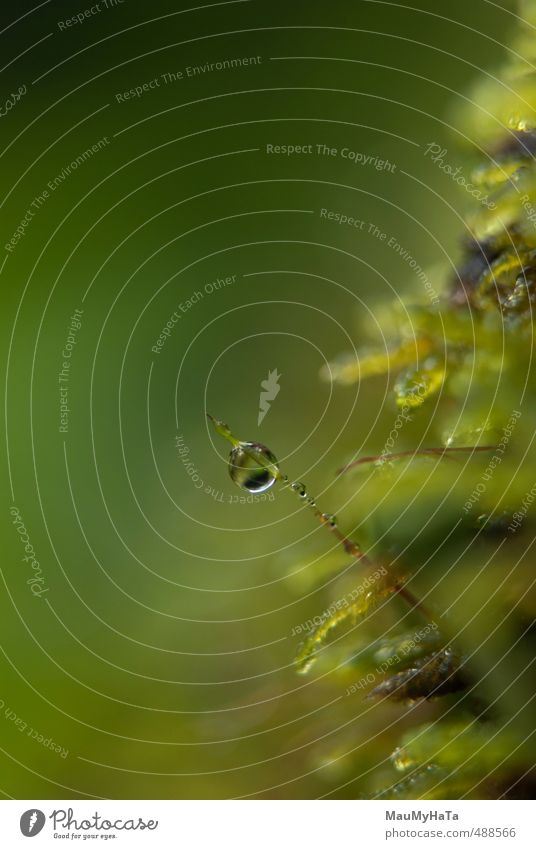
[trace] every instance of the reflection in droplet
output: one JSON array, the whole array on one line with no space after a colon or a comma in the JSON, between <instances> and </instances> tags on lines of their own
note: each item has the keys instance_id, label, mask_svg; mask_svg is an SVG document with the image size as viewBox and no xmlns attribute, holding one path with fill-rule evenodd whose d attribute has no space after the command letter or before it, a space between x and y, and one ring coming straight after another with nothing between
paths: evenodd
<instances>
[{"instance_id":1,"label":"reflection in droplet","mask_svg":"<svg viewBox=\"0 0 536 849\"><path fill-rule=\"evenodd\" d=\"M269 489L281 477L279 470L277 458L267 447L259 443L251 443L241 442L230 452L229 463L229 474L234 483L241 488L253 493L260 493Z\"/></svg>"}]
</instances>

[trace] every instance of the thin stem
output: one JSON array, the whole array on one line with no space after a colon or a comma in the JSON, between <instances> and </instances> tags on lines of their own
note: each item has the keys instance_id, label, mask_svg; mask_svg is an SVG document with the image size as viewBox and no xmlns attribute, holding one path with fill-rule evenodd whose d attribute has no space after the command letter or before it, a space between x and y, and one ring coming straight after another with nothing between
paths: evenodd
<instances>
[{"instance_id":1,"label":"thin stem","mask_svg":"<svg viewBox=\"0 0 536 849\"><path fill-rule=\"evenodd\" d=\"M360 545L343 534L337 525L337 521L334 515L323 512L318 508L314 499L308 495L304 485L299 482L295 482L289 483L287 477L283 475L283 479L284 486L289 487L298 494L300 498L304 499L319 522L330 530L344 547L345 552L364 564L370 565L371 561L363 551Z\"/></svg>"},{"instance_id":2,"label":"thin stem","mask_svg":"<svg viewBox=\"0 0 536 849\"><path fill-rule=\"evenodd\" d=\"M311 498L309 505L312 509L316 517L320 520L321 524L326 525L342 544L346 553L353 557L360 565L372 566L372 562L368 556L363 552L359 544L345 536L340 530L337 525L334 517L321 512L316 506L315 502ZM396 591L400 597L404 599L411 608L421 613L429 622L433 621L430 613L426 607L408 587L404 584L396 583ZM302 485L298 483L290 484L291 488L301 487ZM307 495L300 492L300 496L307 498Z\"/></svg>"},{"instance_id":3,"label":"thin stem","mask_svg":"<svg viewBox=\"0 0 536 849\"><path fill-rule=\"evenodd\" d=\"M351 462L337 471L337 475L342 475L351 469L359 465L375 462L382 463L408 456L439 456L448 455L454 452L478 452L495 450L497 446L485 445L487 446L447 446L435 448L427 448L416 450L409 450L393 453L383 453L379 455L368 456L360 458Z\"/></svg>"}]
</instances>

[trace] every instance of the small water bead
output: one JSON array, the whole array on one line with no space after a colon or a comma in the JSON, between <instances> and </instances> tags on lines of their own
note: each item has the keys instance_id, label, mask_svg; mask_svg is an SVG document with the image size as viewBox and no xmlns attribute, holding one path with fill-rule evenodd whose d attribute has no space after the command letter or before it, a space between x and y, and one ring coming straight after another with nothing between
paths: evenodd
<instances>
[{"instance_id":1,"label":"small water bead","mask_svg":"<svg viewBox=\"0 0 536 849\"><path fill-rule=\"evenodd\" d=\"M229 474L234 483L241 488L253 493L261 493L272 487L276 481L281 479L277 458L267 447L259 443L241 442L230 452L229 463Z\"/></svg>"},{"instance_id":2,"label":"small water bead","mask_svg":"<svg viewBox=\"0 0 536 849\"><path fill-rule=\"evenodd\" d=\"M437 393L442 387L445 376L445 364L437 357L428 357L418 368L414 367L408 369L400 374L394 386L394 390L397 406L413 409L420 407L427 398Z\"/></svg>"},{"instance_id":3,"label":"small water bead","mask_svg":"<svg viewBox=\"0 0 536 849\"><path fill-rule=\"evenodd\" d=\"M520 250L514 246L502 252L478 278L473 298L477 307L484 309L490 306L498 306L504 310L515 310L527 303L527 299L533 291L536 266L536 250Z\"/></svg>"},{"instance_id":4,"label":"small water bead","mask_svg":"<svg viewBox=\"0 0 536 849\"><path fill-rule=\"evenodd\" d=\"M328 525L329 527L333 528L337 527L337 522L336 518L333 514L323 513L321 518L322 518L323 523Z\"/></svg>"},{"instance_id":5,"label":"small water bead","mask_svg":"<svg viewBox=\"0 0 536 849\"><path fill-rule=\"evenodd\" d=\"M533 305L536 300L536 268L534 265L524 268L522 273L517 277L512 291L504 301L502 305L503 309L517 313L531 313L533 309Z\"/></svg>"},{"instance_id":6,"label":"small water bead","mask_svg":"<svg viewBox=\"0 0 536 849\"><path fill-rule=\"evenodd\" d=\"M391 755L391 760L394 766L397 771L405 771L413 767L416 763L405 748L397 747Z\"/></svg>"},{"instance_id":7,"label":"small water bead","mask_svg":"<svg viewBox=\"0 0 536 849\"><path fill-rule=\"evenodd\" d=\"M306 488L304 484L298 481L291 483L290 487L293 491L297 493L299 497L306 501L308 506L312 508L316 508L316 502L314 498L306 492Z\"/></svg>"}]
</instances>

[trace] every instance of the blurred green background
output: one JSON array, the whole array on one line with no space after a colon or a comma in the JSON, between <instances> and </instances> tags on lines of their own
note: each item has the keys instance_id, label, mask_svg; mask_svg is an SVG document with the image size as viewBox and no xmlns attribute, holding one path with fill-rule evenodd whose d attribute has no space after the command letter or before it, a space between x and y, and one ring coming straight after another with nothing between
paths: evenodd
<instances>
[{"instance_id":1,"label":"blurred green background","mask_svg":"<svg viewBox=\"0 0 536 849\"><path fill-rule=\"evenodd\" d=\"M227 446L207 428L205 409L228 422L239 437L268 443L287 474L301 479L352 531L377 497L362 494L358 504L343 509L350 494L334 473L352 454L380 452L396 416L384 378L341 389L319 380L320 369L342 351L382 340L382 314L397 297L423 298L423 286L404 259L370 231L375 227L403 246L439 287L457 257L469 197L423 155L428 143L442 144L455 166L464 162L453 111L478 72L496 67L513 24L511 3L453 0L444 10L433 2L228 2L191 9L181 2L106 3L71 27L59 24L91 7L52 1L34 10L26 3L2 9L2 104L23 85L28 90L1 119L2 326L7 438L4 442L0 681L1 790L6 798L222 798L242 796L293 798L359 795L389 755L406 720L398 707L364 708L322 669L305 680L292 666L298 642L291 629L328 606L337 570L348 565L325 532L283 491L263 503L230 503L237 493L226 471ZM42 572L41 596L33 595L27 580L33 576L8 510L19 509ZM259 385L274 368L281 374L279 394L259 427ZM411 448L428 428L427 444L439 440L444 427L433 419L408 425L399 448ZM257 63L187 75L187 67L258 56ZM80 311L65 383L59 381L74 310ZM267 145L311 145L312 153L267 153ZM362 229L322 217L323 209L364 221ZM67 431L60 431L60 384L68 387ZM176 311L181 315L159 349L161 331ZM24 236L7 247L30 209ZM101 147L71 169L70 164L101 140ZM362 163L366 156L389 162L391 168ZM360 163L342 156L345 148L360 154ZM434 706L424 705L419 720L433 716ZM319 155L317 144L336 151ZM140 96L124 93L146 85Z\"/></svg>"}]
</instances>

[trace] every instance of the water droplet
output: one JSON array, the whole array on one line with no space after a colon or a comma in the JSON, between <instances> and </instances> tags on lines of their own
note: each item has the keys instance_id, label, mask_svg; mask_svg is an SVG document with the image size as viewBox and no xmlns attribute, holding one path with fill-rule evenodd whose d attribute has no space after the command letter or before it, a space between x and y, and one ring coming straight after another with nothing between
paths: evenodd
<instances>
[{"instance_id":1,"label":"water droplet","mask_svg":"<svg viewBox=\"0 0 536 849\"><path fill-rule=\"evenodd\" d=\"M413 409L421 406L428 397L438 392L443 384L446 369L439 359L429 356L419 368L411 368L399 375L394 387L397 406Z\"/></svg>"},{"instance_id":2,"label":"water droplet","mask_svg":"<svg viewBox=\"0 0 536 849\"><path fill-rule=\"evenodd\" d=\"M508 126L515 131L520 132L530 132L533 128L533 118L527 114L513 113L508 116Z\"/></svg>"},{"instance_id":3,"label":"water droplet","mask_svg":"<svg viewBox=\"0 0 536 849\"><path fill-rule=\"evenodd\" d=\"M305 498L307 497L306 489L304 484L300 482L293 482L291 485L291 489L296 492L300 497Z\"/></svg>"},{"instance_id":4,"label":"water droplet","mask_svg":"<svg viewBox=\"0 0 536 849\"><path fill-rule=\"evenodd\" d=\"M321 519L322 517L322 521L326 524L330 526L328 527L334 528L337 526L337 522L336 518L333 514L323 513Z\"/></svg>"},{"instance_id":5,"label":"water droplet","mask_svg":"<svg viewBox=\"0 0 536 849\"><path fill-rule=\"evenodd\" d=\"M391 756L391 760L396 770L401 771L405 771L416 764L415 762L404 748L399 747L395 749Z\"/></svg>"},{"instance_id":6,"label":"water droplet","mask_svg":"<svg viewBox=\"0 0 536 849\"><path fill-rule=\"evenodd\" d=\"M277 458L267 447L259 443L251 443L241 442L230 452L229 463L229 473L234 483L241 488L253 493L260 493L269 489L281 476L279 470Z\"/></svg>"}]
</instances>

